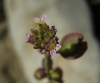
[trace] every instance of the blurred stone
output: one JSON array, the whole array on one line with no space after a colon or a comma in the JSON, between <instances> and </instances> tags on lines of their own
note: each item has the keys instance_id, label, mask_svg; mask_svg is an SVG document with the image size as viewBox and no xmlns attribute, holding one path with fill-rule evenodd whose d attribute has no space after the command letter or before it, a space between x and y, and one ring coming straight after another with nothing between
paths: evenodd
<instances>
[{"instance_id":1,"label":"blurred stone","mask_svg":"<svg viewBox=\"0 0 100 83\"><path fill-rule=\"evenodd\" d=\"M11 38L8 33L8 28L5 16L4 9L4 0L0 0L0 83L28 83L25 77L20 64L17 55L13 49L13 44Z\"/></svg>"},{"instance_id":2,"label":"blurred stone","mask_svg":"<svg viewBox=\"0 0 100 83\"><path fill-rule=\"evenodd\" d=\"M0 0L0 22L4 21L5 20L5 16L4 7L4 0Z\"/></svg>"},{"instance_id":3,"label":"blurred stone","mask_svg":"<svg viewBox=\"0 0 100 83\"><path fill-rule=\"evenodd\" d=\"M12 49L10 45L12 45L8 39L10 37L6 37L7 40L3 41L0 40L0 83L27 83L27 81L24 76L21 66L19 62L19 60L16 53L12 50L13 48Z\"/></svg>"},{"instance_id":4,"label":"blurred stone","mask_svg":"<svg viewBox=\"0 0 100 83\"><path fill-rule=\"evenodd\" d=\"M0 39L1 41L5 39L7 35L8 31L7 25L5 21L3 22L1 22L0 25Z\"/></svg>"}]
</instances>

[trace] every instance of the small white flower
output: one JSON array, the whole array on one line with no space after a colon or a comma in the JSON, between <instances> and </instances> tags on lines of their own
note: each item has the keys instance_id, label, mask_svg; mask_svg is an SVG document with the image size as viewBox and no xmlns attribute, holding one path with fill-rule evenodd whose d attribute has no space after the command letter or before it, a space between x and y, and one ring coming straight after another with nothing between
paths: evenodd
<instances>
[{"instance_id":1,"label":"small white flower","mask_svg":"<svg viewBox=\"0 0 100 83\"><path fill-rule=\"evenodd\" d=\"M56 46L56 51L58 51L61 47L60 43L59 45L58 43Z\"/></svg>"},{"instance_id":2,"label":"small white flower","mask_svg":"<svg viewBox=\"0 0 100 83\"><path fill-rule=\"evenodd\" d=\"M46 45L45 49L50 50L50 55L52 56L56 55L56 51L58 51L61 47L61 45L60 44L56 44L56 42L57 41L53 40L48 44Z\"/></svg>"},{"instance_id":3,"label":"small white flower","mask_svg":"<svg viewBox=\"0 0 100 83\"><path fill-rule=\"evenodd\" d=\"M26 33L27 38L26 41L25 39L26 43L33 43L34 42L33 37L32 35L31 37L31 35L27 33L27 35Z\"/></svg>"},{"instance_id":4,"label":"small white flower","mask_svg":"<svg viewBox=\"0 0 100 83\"><path fill-rule=\"evenodd\" d=\"M39 24L43 24L46 19L46 15L43 15L41 19L40 19L37 17L34 18L34 22Z\"/></svg>"},{"instance_id":5,"label":"small white flower","mask_svg":"<svg viewBox=\"0 0 100 83\"><path fill-rule=\"evenodd\" d=\"M58 51L61 47L60 43L59 45L58 43L56 46L56 49L52 50L50 50L50 55L52 56L56 55L56 51Z\"/></svg>"},{"instance_id":6,"label":"small white flower","mask_svg":"<svg viewBox=\"0 0 100 83\"><path fill-rule=\"evenodd\" d=\"M56 55L56 50L50 50L50 55L52 56Z\"/></svg>"}]
</instances>

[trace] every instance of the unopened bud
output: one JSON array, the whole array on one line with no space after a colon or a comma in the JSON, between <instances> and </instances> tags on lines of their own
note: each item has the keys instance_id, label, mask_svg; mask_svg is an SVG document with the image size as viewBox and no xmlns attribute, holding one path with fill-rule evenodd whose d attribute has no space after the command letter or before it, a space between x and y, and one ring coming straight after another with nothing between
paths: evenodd
<instances>
[{"instance_id":1,"label":"unopened bud","mask_svg":"<svg viewBox=\"0 0 100 83\"><path fill-rule=\"evenodd\" d=\"M51 72L50 75L52 80L58 81L62 79L62 70L59 68L57 68Z\"/></svg>"},{"instance_id":2,"label":"unopened bud","mask_svg":"<svg viewBox=\"0 0 100 83\"><path fill-rule=\"evenodd\" d=\"M37 79L41 79L45 78L47 74L46 73L44 68L40 68L36 70L35 75L36 80Z\"/></svg>"}]
</instances>

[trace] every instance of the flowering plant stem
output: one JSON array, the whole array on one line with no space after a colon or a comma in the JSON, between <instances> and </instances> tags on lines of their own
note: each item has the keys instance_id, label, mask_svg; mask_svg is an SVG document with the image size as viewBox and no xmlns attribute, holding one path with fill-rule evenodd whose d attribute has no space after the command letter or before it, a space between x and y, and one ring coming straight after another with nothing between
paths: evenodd
<instances>
[{"instance_id":1,"label":"flowering plant stem","mask_svg":"<svg viewBox=\"0 0 100 83\"><path fill-rule=\"evenodd\" d=\"M50 55L46 55L46 62L47 60L46 68L45 69L47 73L47 77L49 81L49 83L52 83L50 73L51 68L50 70L49 66L51 57Z\"/></svg>"},{"instance_id":2,"label":"flowering plant stem","mask_svg":"<svg viewBox=\"0 0 100 83\"><path fill-rule=\"evenodd\" d=\"M25 41L32 44L34 49L37 49L40 53L45 55L45 59L44 57L42 64L42 67L36 70L35 75L35 77L39 80L43 79L43 78L47 77L49 81L48 83L63 83L63 79L62 78L63 74L62 70L58 67L54 69L52 67L52 62L51 57L55 55L56 55L56 53L62 54L60 55L63 57L69 59L76 59L80 57L84 54L87 49L87 42L85 41L83 41L83 35L79 33L71 33L67 35L63 38L61 43L58 42L59 38L56 36L57 30L54 25L50 27L46 24L45 19L46 21L46 15L43 15L41 19L37 18L39 17L34 18L34 22L38 25L38 27L35 31L35 29L31 29L31 34L26 34L27 38Z\"/></svg>"}]
</instances>

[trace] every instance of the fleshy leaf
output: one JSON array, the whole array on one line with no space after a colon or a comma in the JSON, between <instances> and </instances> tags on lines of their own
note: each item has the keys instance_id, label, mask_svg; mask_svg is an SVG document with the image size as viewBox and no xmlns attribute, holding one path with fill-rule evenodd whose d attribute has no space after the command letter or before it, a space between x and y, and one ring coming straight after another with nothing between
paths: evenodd
<instances>
[{"instance_id":1,"label":"fleshy leaf","mask_svg":"<svg viewBox=\"0 0 100 83\"><path fill-rule=\"evenodd\" d=\"M80 57L86 52L87 48L87 42L85 41L83 41L83 35L79 33L71 33L67 35L62 39L61 44L62 47L59 52L61 55L63 57L67 59L76 59Z\"/></svg>"}]
</instances>

